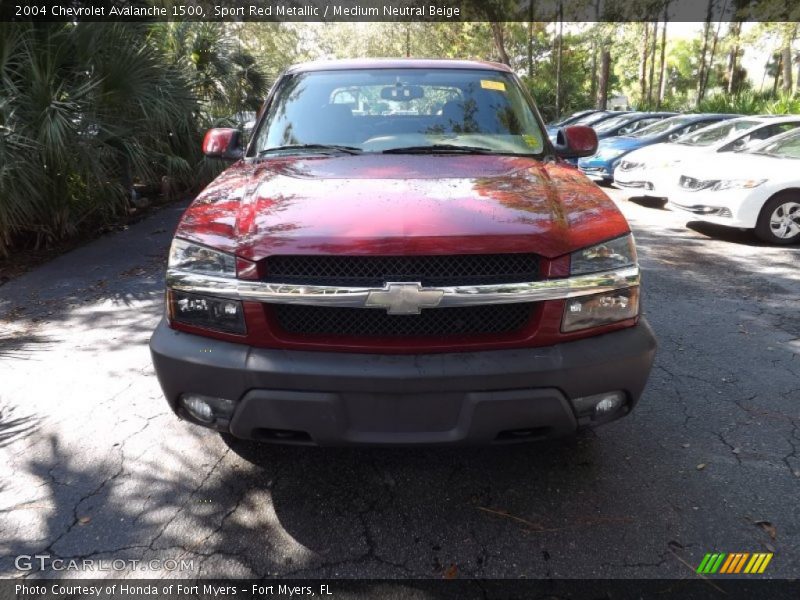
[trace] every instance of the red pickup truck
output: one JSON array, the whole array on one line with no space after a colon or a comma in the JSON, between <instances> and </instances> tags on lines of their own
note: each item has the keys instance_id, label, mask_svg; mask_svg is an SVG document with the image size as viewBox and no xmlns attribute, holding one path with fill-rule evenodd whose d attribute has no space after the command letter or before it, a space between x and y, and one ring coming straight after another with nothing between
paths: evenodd
<instances>
[{"instance_id":1,"label":"red pickup truck","mask_svg":"<svg viewBox=\"0 0 800 600\"><path fill-rule=\"evenodd\" d=\"M273 86L246 149L237 130L216 128L205 135L205 154L236 161L201 193L182 216L169 256L165 316L150 341L155 370L170 406L181 417L238 438L300 444L489 444L558 436L621 417L633 409L647 381L657 343L640 310L640 275L633 238L626 220L606 195L563 159L591 155L598 141L589 127L565 127L552 144L532 99L508 67L482 61L406 60L324 61L291 67Z\"/></svg>"}]
</instances>

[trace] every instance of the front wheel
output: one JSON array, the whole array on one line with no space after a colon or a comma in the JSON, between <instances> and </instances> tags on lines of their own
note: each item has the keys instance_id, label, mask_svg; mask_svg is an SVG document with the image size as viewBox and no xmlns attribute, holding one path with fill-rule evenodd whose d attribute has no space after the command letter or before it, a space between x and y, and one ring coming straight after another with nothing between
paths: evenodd
<instances>
[{"instance_id":1,"label":"front wheel","mask_svg":"<svg viewBox=\"0 0 800 600\"><path fill-rule=\"evenodd\" d=\"M774 244L787 245L800 241L800 194L796 193L780 194L767 201L762 209L757 222L755 230L756 235L763 241Z\"/></svg>"}]
</instances>

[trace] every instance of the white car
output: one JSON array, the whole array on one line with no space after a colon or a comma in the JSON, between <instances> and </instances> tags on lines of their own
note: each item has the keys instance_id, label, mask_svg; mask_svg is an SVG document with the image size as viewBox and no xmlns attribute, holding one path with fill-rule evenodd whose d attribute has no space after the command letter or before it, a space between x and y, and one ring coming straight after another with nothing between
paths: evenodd
<instances>
[{"instance_id":1,"label":"white car","mask_svg":"<svg viewBox=\"0 0 800 600\"><path fill-rule=\"evenodd\" d=\"M681 164L689 164L711 154L739 152L776 136L800 127L800 115L785 116L759 116L736 118L717 123L678 138L674 141L648 146L632 152L623 159L614 171L614 185L629 192L628 196L667 198L677 185Z\"/></svg>"},{"instance_id":2,"label":"white car","mask_svg":"<svg viewBox=\"0 0 800 600\"><path fill-rule=\"evenodd\" d=\"M679 170L679 185L671 196L669 205L672 209L692 213L692 219L740 228L753 229L760 239L774 244L788 244L800 242L800 128L767 141L747 151L722 156L712 155L700 160L685 163Z\"/></svg>"}]
</instances>

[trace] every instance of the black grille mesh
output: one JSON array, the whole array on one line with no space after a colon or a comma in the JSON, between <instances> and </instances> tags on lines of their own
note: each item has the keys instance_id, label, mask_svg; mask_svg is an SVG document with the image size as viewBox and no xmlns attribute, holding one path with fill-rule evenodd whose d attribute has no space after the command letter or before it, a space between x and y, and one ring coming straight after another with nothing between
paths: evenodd
<instances>
[{"instance_id":1,"label":"black grille mesh","mask_svg":"<svg viewBox=\"0 0 800 600\"><path fill-rule=\"evenodd\" d=\"M365 337L412 337L498 334L514 332L522 328L530 319L535 303L515 303L507 304L425 309L418 315L390 315L381 309L372 309L276 304L272 306L277 323L283 331L293 334Z\"/></svg>"},{"instance_id":2,"label":"black grille mesh","mask_svg":"<svg viewBox=\"0 0 800 600\"><path fill-rule=\"evenodd\" d=\"M519 254L501 254L422 256L343 256L329 255L315 256L293 255L273 255L266 260L266 280L271 282L316 285L340 285L380 287L387 282L402 281L421 282L423 286L469 285L525 282L538 280L538 258L536 254L523 253Z\"/></svg>"}]
</instances>

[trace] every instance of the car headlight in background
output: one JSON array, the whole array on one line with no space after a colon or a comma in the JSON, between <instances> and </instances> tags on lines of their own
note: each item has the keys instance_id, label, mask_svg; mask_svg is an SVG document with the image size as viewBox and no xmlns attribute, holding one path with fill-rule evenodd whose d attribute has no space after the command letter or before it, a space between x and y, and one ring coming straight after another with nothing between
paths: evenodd
<instances>
[{"instance_id":1,"label":"car headlight in background","mask_svg":"<svg viewBox=\"0 0 800 600\"><path fill-rule=\"evenodd\" d=\"M607 292L571 298L566 301L561 328L563 332L569 332L596 327L634 318L639 314L639 287L637 285ZM637 266L637 258L634 240L632 234L628 234L572 253L570 275L581 275Z\"/></svg>"},{"instance_id":2,"label":"car headlight in background","mask_svg":"<svg viewBox=\"0 0 800 600\"><path fill-rule=\"evenodd\" d=\"M645 166L645 162L639 162L626 160L622 160L619 165L619 168L623 171L629 171L642 168Z\"/></svg>"},{"instance_id":3,"label":"car headlight in background","mask_svg":"<svg viewBox=\"0 0 800 600\"><path fill-rule=\"evenodd\" d=\"M749 189L757 187L768 181L765 179L731 179L729 180L720 180L710 188L714 191L720 191L730 189Z\"/></svg>"},{"instance_id":4,"label":"car headlight in background","mask_svg":"<svg viewBox=\"0 0 800 600\"><path fill-rule=\"evenodd\" d=\"M629 234L572 253L570 273L576 275L606 271L634 265L637 263L637 258L633 234Z\"/></svg>"},{"instance_id":5,"label":"car headlight in background","mask_svg":"<svg viewBox=\"0 0 800 600\"><path fill-rule=\"evenodd\" d=\"M687 176L681 176L679 182L680 187L689 191L700 191L704 190L717 191L721 191L731 189L749 189L757 187L765 183L768 179L740 179L718 180L701 180Z\"/></svg>"},{"instance_id":6,"label":"car headlight in background","mask_svg":"<svg viewBox=\"0 0 800 600\"><path fill-rule=\"evenodd\" d=\"M225 253L179 238L175 238L170 249L168 264L168 269L184 271L195 273L234 278L236 277L236 260L234 255Z\"/></svg>"}]
</instances>

